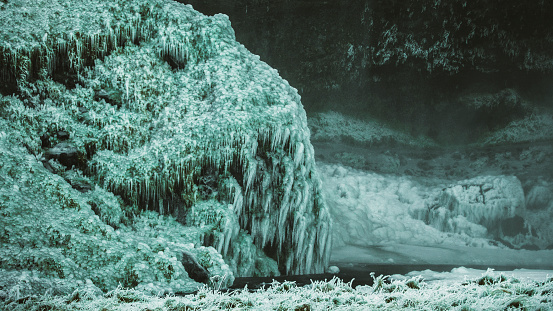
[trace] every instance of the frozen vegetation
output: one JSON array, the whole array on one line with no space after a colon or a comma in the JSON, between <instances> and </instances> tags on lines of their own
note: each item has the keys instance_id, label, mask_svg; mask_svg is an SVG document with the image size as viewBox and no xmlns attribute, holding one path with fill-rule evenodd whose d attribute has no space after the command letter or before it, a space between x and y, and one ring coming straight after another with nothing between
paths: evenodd
<instances>
[{"instance_id":1,"label":"frozen vegetation","mask_svg":"<svg viewBox=\"0 0 553 311\"><path fill-rule=\"evenodd\" d=\"M405 133L391 128L383 122L376 120L367 121L355 119L336 112L330 111L331 112L317 113L310 117L308 122L312 133L312 141L324 142L328 141L335 142L340 140L360 145L370 146L374 145L395 143L404 145L425 147L437 145L430 138L424 137L417 138Z\"/></svg>"},{"instance_id":2,"label":"frozen vegetation","mask_svg":"<svg viewBox=\"0 0 553 311\"><path fill-rule=\"evenodd\" d=\"M149 211L126 211L135 213L133 221L125 225L120 222L126 213L117 210L122 205L115 196L98 187L85 195L72 188L63 178L46 170L41 163L20 144L20 137L16 132L9 136L6 132L8 125L1 119L2 131L0 135L2 173L0 179L1 216L0 221L2 247L0 253L2 268L2 289L29 290L36 294L49 292L53 294L67 294L84 285L99 292L122 286L135 288L148 293L192 291L201 285L191 280L180 262L180 252L187 250L194 253L199 261L215 276L227 277L223 285L231 284L234 277L230 268L213 247L200 247L201 230L193 227L184 227L171 218ZM17 286L17 279L31 274L34 281L26 283L27 288ZM91 205L99 206L105 212L99 216L92 211Z\"/></svg>"},{"instance_id":3,"label":"frozen vegetation","mask_svg":"<svg viewBox=\"0 0 553 311\"><path fill-rule=\"evenodd\" d=\"M298 93L271 68L236 42L228 17L220 14L209 18L185 5L170 0L68 1L14 0L0 3L0 19L5 23L0 30L0 78L2 85L0 100L0 264L3 288L22 289L16 285L18 277L30 275L37 281L28 283L36 293L65 294L83 286L106 292L119 286L153 294L195 291L200 286L186 269L184 253L190 254L210 274L209 286L227 287L239 276L317 273L324 270L330 255L330 215L323 201L305 114Z\"/></svg>"},{"instance_id":4,"label":"frozen vegetation","mask_svg":"<svg viewBox=\"0 0 553 311\"><path fill-rule=\"evenodd\" d=\"M357 286L353 289L350 283L345 283L335 278L329 281L316 281L306 286L301 287L292 282L274 282L265 288L251 292L246 289L225 293L205 287L201 288L197 294L180 297L151 297L135 290L116 289L100 297L85 289L80 290L65 296L27 296L23 297L11 291L2 306L2 310L42 310L46 309L65 310L152 310L167 311L190 310L371 310L527 310L549 310L553 302L553 278L542 275L533 278L519 277L505 273L470 271L471 269L458 268L449 273L437 274L430 271L415 272L406 276L374 276L373 286Z\"/></svg>"}]
</instances>

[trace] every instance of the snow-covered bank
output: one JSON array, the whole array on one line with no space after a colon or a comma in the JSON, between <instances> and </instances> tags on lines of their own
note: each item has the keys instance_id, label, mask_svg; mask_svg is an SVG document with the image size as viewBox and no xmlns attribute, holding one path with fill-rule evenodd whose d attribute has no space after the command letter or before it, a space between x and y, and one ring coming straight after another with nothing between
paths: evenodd
<instances>
[{"instance_id":1,"label":"snow-covered bank","mask_svg":"<svg viewBox=\"0 0 553 311\"><path fill-rule=\"evenodd\" d=\"M553 269L553 250L542 250L536 251L499 248L488 248L448 245L423 246L400 244L391 244L379 246L363 247L348 245L334 248L331 257L331 264L340 268L351 265L369 264L405 265L424 265L485 266L490 268L501 267L514 267L532 269Z\"/></svg>"},{"instance_id":2,"label":"snow-covered bank","mask_svg":"<svg viewBox=\"0 0 553 311\"><path fill-rule=\"evenodd\" d=\"M391 275L390 278L397 280L408 280L414 277L419 277L427 283L431 283L452 284L465 282L483 277L497 278L502 275L507 278L515 279L521 281L530 281L541 282L553 277L553 270L523 269L517 269L510 271L503 271L490 269L486 270L459 267L453 269L449 272L438 272L430 270L418 271L413 271L404 275Z\"/></svg>"},{"instance_id":3,"label":"snow-covered bank","mask_svg":"<svg viewBox=\"0 0 553 311\"><path fill-rule=\"evenodd\" d=\"M512 138L511 142L527 142L496 145L489 144L452 147L440 147L424 144L424 139L414 138L390 129L375 121L362 121L334 113L325 113L309 120L314 133L313 138L319 169L323 183L323 191L334 220L332 262L341 261L380 263L478 264L530 265L553 261L553 174L553 146L547 142L531 142L533 138L525 134Z\"/></svg>"}]
</instances>

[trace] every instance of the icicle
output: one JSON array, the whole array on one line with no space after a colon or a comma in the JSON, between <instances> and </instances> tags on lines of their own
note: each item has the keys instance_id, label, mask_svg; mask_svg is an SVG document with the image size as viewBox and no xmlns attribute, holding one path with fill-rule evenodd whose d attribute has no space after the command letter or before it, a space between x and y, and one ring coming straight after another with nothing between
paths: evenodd
<instances>
[{"instance_id":1,"label":"icicle","mask_svg":"<svg viewBox=\"0 0 553 311\"><path fill-rule=\"evenodd\" d=\"M288 127L286 127L282 136L280 150L285 150L285 146L290 136L290 131Z\"/></svg>"},{"instance_id":2,"label":"icicle","mask_svg":"<svg viewBox=\"0 0 553 311\"><path fill-rule=\"evenodd\" d=\"M304 150L304 146L303 143L299 142L297 142L295 147L294 160L295 167L299 167L299 165L303 163Z\"/></svg>"},{"instance_id":3,"label":"icicle","mask_svg":"<svg viewBox=\"0 0 553 311\"><path fill-rule=\"evenodd\" d=\"M306 226L305 217L302 215L297 215L297 213L294 217L294 226L292 236L294 241L296 241L297 245L296 251L302 248L303 248L306 229L305 224Z\"/></svg>"},{"instance_id":4,"label":"icicle","mask_svg":"<svg viewBox=\"0 0 553 311\"><path fill-rule=\"evenodd\" d=\"M246 184L245 191L247 192L250 188L253 183L254 182L257 169L257 162L255 159L251 159L250 162L251 163L248 163L246 174L244 174L246 178Z\"/></svg>"},{"instance_id":5,"label":"icicle","mask_svg":"<svg viewBox=\"0 0 553 311\"><path fill-rule=\"evenodd\" d=\"M272 196L272 192L266 192L266 190L265 190L262 192L266 194L264 198L263 209L264 212L267 213L270 211Z\"/></svg>"},{"instance_id":6,"label":"icicle","mask_svg":"<svg viewBox=\"0 0 553 311\"><path fill-rule=\"evenodd\" d=\"M289 255L287 259L286 257L286 265L285 263L286 269L286 274L289 274L291 272L291 268L292 264L293 256Z\"/></svg>"},{"instance_id":7,"label":"icicle","mask_svg":"<svg viewBox=\"0 0 553 311\"><path fill-rule=\"evenodd\" d=\"M314 233L312 233L309 238L307 253L304 258L305 258L305 270L308 274L310 272L312 267L313 261L314 241Z\"/></svg>"},{"instance_id":8,"label":"icicle","mask_svg":"<svg viewBox=\"0 0 553 311\"><path fill-rule=\"evenodd\" d=\"M269 219L268 217L264 217L261 223L262 239L261 246L263 247L266 245L267 237L269 230L270 230Z\"/></svg>"}]
</instances>

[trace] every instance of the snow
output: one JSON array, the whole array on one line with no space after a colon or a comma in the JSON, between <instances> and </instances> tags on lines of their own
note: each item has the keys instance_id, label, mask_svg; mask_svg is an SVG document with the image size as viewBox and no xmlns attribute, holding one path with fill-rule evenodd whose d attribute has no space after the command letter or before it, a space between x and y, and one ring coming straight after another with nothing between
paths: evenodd
<instances>
[{"instance_id":1,"label":"snow","mask_svg":"<svg viewBox=\"0 0 553 311\"><path fill-rule=\"evenodd\" d=\"M413 271L403 275L396 274L391 276L392 279L397 280L407 280L416 277L420 277L426 283L451 284L467 282L469 280L475 280L484 276L488 276L495 278L502 275L509 278L513 278L525 282L531 281L540 282L544 282L553 276L553 270L525 269L518 269L505 271L490 269L485 270L462 267L454 268L449 272L437 272L429 269L421 271Z\"/></svg>"},{"instance_id":2,"label":"snow","mask_svg":"<svg viewBox=\"0 0 553 311\"><path fill-rule=\"evenodd\" d=\"M332 216L334 228L332 232L333 246L330 264L340 268L352 265L441 265L534 268L532 269L553 268L553 250L543 248L536 250L513 249L503 245L508 241L515 245L524 245L528 243L545 246L551 243L551 214L547 214L550 194L549 184L543 181L535 183L526 199L521 182L514 176L483 176L457 181L449 179L376 173L319 161L318 166L323 185L323 192ZM502 231L514 230L510 227L501 228L506 218L510 220L523 215L527 223L537 224L533 230L521 222L519 226L523 232L514 237L505 235ZM538 212L528 212L526 205L536 208ZM541 222L535 219L542 215Z\"/></svg>"},{"instance_id":3,"label":"snow","mask_svg":"<svg viewBox=\"0 0 553 311\"><path fill-rule=\"evenodd\" d=\"M427 137L415 137L397 130L392 129L382 122L375 120L360 120L346 116L337 112L330 111L328 112L312 114L309 119L309 124L312 131L312 141L329 141L334 142L345 139L364 145L371 145L381 143L397 142L408 145L419 146L432 146L437 144Z\"/></svg>"}]
</instances>

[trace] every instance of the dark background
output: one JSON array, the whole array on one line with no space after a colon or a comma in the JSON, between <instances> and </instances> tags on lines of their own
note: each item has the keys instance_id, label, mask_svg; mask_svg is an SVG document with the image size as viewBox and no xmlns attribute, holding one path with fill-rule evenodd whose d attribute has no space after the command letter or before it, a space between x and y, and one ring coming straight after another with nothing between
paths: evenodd
<instances>
[{"instance_id":1,"label":"dark background","mask_svg":"<svg viewBox=\"0 0 553 311\"><path fill-rule=\"evenodd\" d=\"M553 1L473 0L416 0L412 1L386 0L355 0L333 1L311 0L179 0L208 15L223 13L229 15L238 41L273 67L298 90L308 115L317 112L332 110L360 118L377 118L392 127L416 135L425 135L444 144L460 144L474 142L482 135L504 126L513 120L522 118L537 108L550 107L553 99Z\"/></svg>"}]
</instances>

